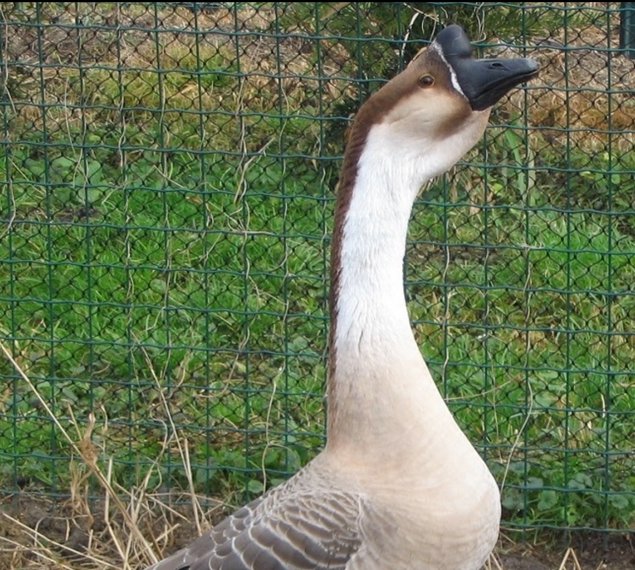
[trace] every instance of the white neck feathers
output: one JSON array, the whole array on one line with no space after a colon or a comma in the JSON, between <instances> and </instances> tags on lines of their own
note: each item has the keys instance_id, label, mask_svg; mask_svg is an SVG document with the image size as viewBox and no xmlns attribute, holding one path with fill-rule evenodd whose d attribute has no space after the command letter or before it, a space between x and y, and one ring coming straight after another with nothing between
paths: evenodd
<instances>
[{"instance_id":1,"label":"white neck feathers","mask_svg":"<svg viewBox=\"0 0 635 570\"><path fill-rule=\"evenodd\" d=\"M431 149L393 154L386 150L395 147L394 134L387 125L379 124L371 129L358 162L355 180L347 209L342 220L337 289L334 298L331 374L329 380L329 447L368 446L392 445L393 440L401 438L403 444L408 444L403 434L411 432L423 442L426 437L420 432L424 422L431 419L428 407L445 407L423 361L410 326L403 286L403 262L409 220L413 203L423 183L439 171Z\"/></svg>"},{"instance_id":2,"label":"white neck feathers","mask_svg":"<svg viewBox=\"0 0 635 570\"><path fill-rule=\"evenodd\" d=\"M335 325L334 347L337 364L349 350L357 358L363 357L360 363L373 361L388 362L393 351L415 350L419 353L411 331L403 289L403 264L409 220L414 200L423 185L436 176L446 171L473 146L481 132L488 115L475 113L474 118L466 120L463 128L440 141L427 140L420 136L413 136L411 130L388 120L374 125L369 131L357 165L356 175L347 209L343 218L339 262L339 280L335 296Z\"/></svg>"},{"instance_id":3,"label":"white neck feathers","mask_svg":"<svg viewBox=\"0 0 635 570\"><path fill-rule=\"evenodd\" d=\"M425 178L417 157L393 156L386 152L385 135L381 125L372 128L359 162L357 176L343 226L340 259L340 278L336 304L335 353L341 357L350 351L358 358L369 359L385 358L387 350L411 348L414 341L409 323L403 289L403 262L409 218L414 200Z\"/></svg>"},{"instance_id":4,"label":"white neck feathers","mask_svg":"<svg viewBox=\"0 0 635 570\"><path fill-rule=\"evenodd\" d=\"M427 369L411 330L403 287L403 263L409 219L414 201L422 185L447 170L472 147L482 132L489 113L476 113L464 119L461 128L439 140L425 136L425 124L404 120L399 110L373 125L368 131L354 168L354 177L348 177L349 188L339 189L349 195L338 218L339 249L333 260L336 278L332 295L332 324L328 402L328 446L363 446L366 440L368 448L379 448L400 440L400 445L411 445L404 434L410 432L420 445L431 436L432 417L453 421ZM406 100L400 109L411 104Z\"/></svg>"}]
</instances>

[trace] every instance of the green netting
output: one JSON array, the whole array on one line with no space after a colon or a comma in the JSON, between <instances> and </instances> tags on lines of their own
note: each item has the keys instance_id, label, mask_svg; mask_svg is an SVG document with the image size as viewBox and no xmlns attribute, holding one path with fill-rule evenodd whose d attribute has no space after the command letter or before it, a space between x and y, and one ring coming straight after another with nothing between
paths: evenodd
<instances>
[{"instance_id":1,"label":"green netting","mask_svg":"<svg viewBox=\"0 0 635 570\"><path fill-rule=\"evenodd\" d=\"M506 97L496 108L484 140L458 167L421 195L414 212L407 255L406 282L410 311L423 354L458 420L503 486L504 522L511 528L627 530L634 517L635 238L634 61L627 56L620 3L54 3L8 2L0 7L1 60L0 211L0 339L33 384L29 386L3 354L0 364L0 490L68 494L76 456L59 429L85 429L95 416L93 439L102 461L113 460L114 480L131 487L157 462L150 486L185 487L188 481L175 436L187 439L196 489L209 495L258 494L307 463L323 443L329 247L333 200L347 124L362 100L401 67L443 24L461 22L485 55L528 55L542 62L540 79ZM57 425L34 391L49 405Z\"/></svg>"}]
</instances>

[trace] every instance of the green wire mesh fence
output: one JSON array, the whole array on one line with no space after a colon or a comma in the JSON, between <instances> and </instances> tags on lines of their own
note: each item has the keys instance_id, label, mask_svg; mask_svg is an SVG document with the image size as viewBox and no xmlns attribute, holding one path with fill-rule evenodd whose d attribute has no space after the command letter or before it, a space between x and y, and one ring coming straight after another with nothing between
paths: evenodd
<instances>
[{"instance_id":1,"label":"green wire mesh fence","mask_svg":"<svg viewBox=\"0 0 635 570\"><path fill-rule=\"evenodd\" d=\"M334 193L347 125L362 100L401 67L442 26L453 21L465 26L483 55L523 54L541 61L541 78L507 97L495 109L483 143L451 173L423 192L413 214L405 276L410 312L423 353L449 405L503 487L504 520L507 527L616 530L632 528L635 510L633 438L635 399L635 124L635 62L620 45L621 4L613 3L6 3L0 6L1 61L0 210L0 339L29 381L3 356L0 362L0 490L67 495L76 454L61 431L90 428L100 461L112 460L113 478L131 487L151 469L150 487L186 487L187 475L176 440L186 441L196 490L212 496L259 494L305 464L323 444L329 241Z\"/></svg>"}]
</instances>

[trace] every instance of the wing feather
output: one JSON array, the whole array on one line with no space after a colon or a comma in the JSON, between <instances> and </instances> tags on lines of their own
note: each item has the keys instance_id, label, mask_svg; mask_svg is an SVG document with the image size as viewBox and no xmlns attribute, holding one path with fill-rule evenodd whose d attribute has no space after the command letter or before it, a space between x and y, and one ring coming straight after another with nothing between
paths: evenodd
<instances>
[{"instance_id":1,"label":"wing feather","mask_svg":"<svg viewBox=\"0 0 635 570\"><path fill-rule=\"evenodd\" d=\"M241 508L195 541L189 546L153 566L147 570L343 570L348 562L359 549L362 541L359 526L362 497L358 494L332 490L325 485L305 484L292 478L288 484L272 490L266 495Z\"/></svg>"}]
</instances>

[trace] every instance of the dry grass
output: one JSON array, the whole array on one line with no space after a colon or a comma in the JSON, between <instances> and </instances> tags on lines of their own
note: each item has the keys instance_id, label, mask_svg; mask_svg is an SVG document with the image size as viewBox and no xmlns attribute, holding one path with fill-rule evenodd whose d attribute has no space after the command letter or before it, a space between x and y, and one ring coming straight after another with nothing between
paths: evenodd
<instances>
[{"instance_id":1,"label":"dry grass","mask_svg":"<svg viewBox=\"0 0 635 570\"><path fill-rule=\"evenodd\" d=\"M60 424L44 397L6 347L0 343L0 348L70 446L73 452L69 497L61 503L29 491L2 499L0 513L0 569L35 568L65 569L120 568L124 570L142 568L157 561L157 553L163 552L170 544L187 542L215 522L224 510L222 503L197 496L192 482L187 439L181 436L174 426L167 403L163 402L175 435L163 442L163 451L174 445L180 450L182 461L191 483L190 492L178 495L151 488L148 483L157 465L148 466L139 487L127 489L113 481L112 463L94 442L96 434L108 432L108 423L99 424L93 415L86 427L73 420L74 434Z\"/></svg>"},{"instance_id":2,"label":"dry grass","mask_svg":"<svg viewBox=\"0 0 635 570\"><path fill-rule=\"evenodd\" d=\"M335 101L346 93L353 97L354 87L342 71L350 56L337 41L333 41L322 51L319 64L313 60L313 49L305 50L308 40L290 36L278 39L256 33L268 29L273 16L267 8L244 6L236 13L230 8L219 8L209 15L200 12L195 19L190 10L176 6L157 16L150 10L140 10L140 6L117 6L101 15L98 7L90 6L90 16L105 27L97 30L68 28L82 15L69 5L54 25L46 26L38 37L38 29L9 24L4 24L5 50L10 61L20 61L19 86L9 83L14 123L55 133L81 127L82 122L93 123L106 106L116 113L125 107L141 107L151 110L228 111L236 114L275 111L282 105L289 115L303 110L303 104L319 90L325 94L327 103ZM240 94L231 88L219 89L207 84L200 94L198 80L192 70L224 69L228 74L227 79L240 84ZM236 25L255 34L242 39L238 49L230 34ZM163 88L157 89L158 69L168 72ZM193 30L214 30L214 34L196 35ZM7 19L0 6L0 24ZM76 10L89 9L79 3ZM176 86L168 84L175 79L180 83ZM115 25L122 27L123 32L116 32Z\"/></svg>"},{"instance_id":3,"label":"dry grass","mask_svg":"<svg viewBox=\"0 0 635 570\"><path fill-rule=\"evenodd\" d=\"M46 87L40 102L16 101L15 119L41 128L45 119L49 130L77 125L83 120L91 123L98 109L74 109L54 106L63 101L77 104L75 90L68 86L77 82L83 67L86 94L91 95L91 85L106 85L109 79L117 84L112 92L101 88L92 95L91 102L107 106L132 105L198 110L226 108L237 113L274 111L282 104L288 114L306 111L307 101L319 95L324 110L344 97L355 100L354 84L346 78L350 55L337 40L322 39L319 66L314 57L312 40L290 35L282 40L258 33L267 31L274 16L268 7L244 5L237 13L228 7L194 15L187 8L179 7L158 14L136 6L108 8L101 13L99 6L78 4L62 13L55 26L46 26L38 42L38 29L5 25L7 59L21 61L20 91L38 93L41 81ZM540 76L527 92L517 91L498 105L499 112L517 116L526 106L530 125L539 125L551 146L573 145L594 152L605 149L610 136L613 149L630 150L634 144L635 107L631 94L634 87L635 60L610 54L606 47L618 45L618 25L612 25L612 37L607 38L606 29L591 25L572 37L527 38L528 49L523 54L538 59L542 68ZM240 107L236 109L236 101L227 101L225 93L210 88L197 97L197 78L193 75L171 90L146 89L145 97L139 98L144 81L151 85L157 69L174 72L192 69L214 59L217 67L239 65L242 78ZM105 28L80 30L67 27L83 16L82 10ZM236 26L255 35L244 37L238 47L230 34ZM500 48L496 54L504 55L516 51L511 48ZM215 30L215 34L195 35L195 30ZM40 104L53 105L45 118ZM122 78L117 76L117 70L124 70Z\"/></svg>"},{"instance_id":4,"label":"dry grass","mask_svg":"<svg viewBox=\"0 0 635 570\"><path fill-rule=\"evenodd\" d=\"M606 45L617 46L617 38L607 38L605 29L590 26L581 34L565 42L563 35L545 41L538 38L528 41L529 48L522 55L536 59L541 65L540 74L527 91L514 91L503 104L502 110L516 114L526 108L529 125L539 126L546 141L555 148L576 147L592 155L607 149L610 140L613 149L619 153L631 152L635 143L635 106L632 95L635 84L635 60L610 54ZM514 55L514 49L502 49L500 55L509 57Z\"/></svg>"},{"instance_id":5,"label":"dry grass","mask_svg":"<svg viewBox=\"0 0 635 570\"><path fill-rule=\"evenodd\" d=\"M112 464L93 441L95 433L108 431L107 424L99 425L94 418L85 428L75 422L73 434L58 423L58 429L74 450L70 496L62 502L27 491L0 499L0 570L34 569L47 570L82 570L119 568L123 570L139 570L190 542L236 506L196 495L192 483L189 492L177 495L148 485L156 465L149 466L138 488L127 489L113 482ZM608 564L596 557L587 563L572 547L567 547L559 559L554 554L545 556L545 544L516 543L503 529L498 547L483 570L600 570L605 569L626 570L633 561L633 552L624 551L623 564L618 557ZM45 399L6 347L0 343L1 350L53 421L57 422ZM164 450L175 444L180 451L185 472L191 475L187 440L172 424L174 437L163 442ZM171 421L168 405L164 407Z\"/></svg>"}]
</instances>

